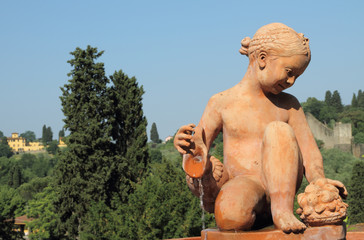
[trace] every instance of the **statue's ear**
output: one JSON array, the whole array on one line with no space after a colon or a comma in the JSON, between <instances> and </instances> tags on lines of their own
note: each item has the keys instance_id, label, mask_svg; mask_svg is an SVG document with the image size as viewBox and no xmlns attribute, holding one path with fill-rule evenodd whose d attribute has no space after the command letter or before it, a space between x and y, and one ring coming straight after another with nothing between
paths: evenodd
<instances>
[{"instance_id":1,"label":"statue's ear","mask_svg":"<svg viewBox=\"0 0 364 240\"><path fill-rule=\"evenodd\" d=\"M266 65L267 59L267 53L265 51L261 51L259 54L257 59L260 69L264 69Z\"/></svg>"}]
</instances>

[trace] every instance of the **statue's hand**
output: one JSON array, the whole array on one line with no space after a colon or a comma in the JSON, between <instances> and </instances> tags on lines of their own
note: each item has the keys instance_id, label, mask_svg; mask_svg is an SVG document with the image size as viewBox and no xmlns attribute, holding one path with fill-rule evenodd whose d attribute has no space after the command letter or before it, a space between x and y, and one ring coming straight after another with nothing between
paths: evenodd
<instances>
[{"instance_id":1,"label":"statue's hand","mask_svg":"<svg viewBox=\"0 0 364 240\"><path fill-rule=\"evenodd\" d=\"M176 134L174 140L174 145L177 150L182 154L185 154L191 152L191 149L194 147L192 138L192 134L194 130L195 126L194 124L189 124L181 127Z\"/></svg>"},{"instance_id":2,"label":"statue's hand","mask_svg":"<svg viewBox=\"0 0 364 240\"><path fill-rule=\"evenodd\" d=\"M330 185L331 184L334 185L339 191L340 196L345 199L347 198L348 194L347 190L343 183L340 182L340 181L329 179L326 178L326 179Z\"/></svg>"},{"instance_id":3,"label":"statue's hand","mask_svg":"<svg viewBox=\"0 0 364 240\"><path fill-rule=\"evenodd\" d=\"M301 206L296 211L300 216L301 219L307 224L311 226L318 226L332 224L342 224L342 222L345 218L347 213L347 209L348 205L344 202L340 196L345 197L347 196L347 191L344 185L339 181L329 179L325 178L319 178L311 182L305 189L305 192L298 195L297 198L298 204Z\"/></svg>"},{"instance_id":4,"label":"statue's hand","mask_svg":"<svg viewBox=\"0 0 364 240\"><path fill-rule=\"evenodd\" d=\"M212 169L213 177L217 183L218 182L219 182L223 175L224 167L222 163L216 158L213 155L212 157L211 155L210 160L212 164Z\"/></svg>"}]
</instances>

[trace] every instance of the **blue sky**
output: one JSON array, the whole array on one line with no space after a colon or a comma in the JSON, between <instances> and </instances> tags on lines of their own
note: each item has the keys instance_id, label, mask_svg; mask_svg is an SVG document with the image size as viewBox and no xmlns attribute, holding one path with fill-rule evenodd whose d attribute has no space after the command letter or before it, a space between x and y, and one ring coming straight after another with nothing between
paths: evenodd
<instances>
[{"instance_id":1,"label":"blue sky","mask_svg":"<svg viewBox=\"0 0 364 240\"><path fill-rule=\"evenodd\" d=\"M77 47L86 48L87 44L106 52L99 60L104 63L108 75L121 69L130 76L135 76L146 92L143 101L145 114L148 120L148 135L151 123L156 122L161 139L173 134L181 125L189 123L198 123L208 99L214 94L234 86L242 79L248 65L248 58L239 54L240 40L247 36L252 37L257 29L266 24L273 22L282 22L309 38L312 55L311 63L305 72L288 92L294 95L302 102L311 96L323 100L326 90L339 90L344 104L350 104L353 93L364 88L363 77L360 72L364 67L364 13L364 1L278 1L194 1L190 0L178 1L81 1L8 1L0 0L0 44L1 48L0 61L0 113L0 129L7 136L14 132L34 131L40 138L43 124L51 127L56 138L63 125L63 115L59 98L61 94L60 87L67 83L70 67L67 61L72 57L69 53Z\"/></svg>"}]
</instances>

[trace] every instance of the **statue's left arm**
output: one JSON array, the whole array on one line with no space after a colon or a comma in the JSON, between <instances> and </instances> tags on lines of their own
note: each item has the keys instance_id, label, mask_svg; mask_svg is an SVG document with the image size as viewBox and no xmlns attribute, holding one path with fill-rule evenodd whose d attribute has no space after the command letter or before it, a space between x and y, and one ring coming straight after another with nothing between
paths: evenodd
<instances>
[{"instance_id":1,"label":"statue's left arm","mask_svg":"<svg viewBox=\"0 0 364 240\"><path fill-rule=\"evenodd\" d=\"M304 113L302 108L297 99L292 96L291 103L293 102L293 104L289 110L289 124L293 129L295 133L298 144L302 155L305 172L305 176L309 183L321 178L325 178L322 156L314 137L308 124ZM340 191L340 195L345 198L347 195L347 191L344 185L339 181L327 179L329 183L337 187Z\"/></svg>"},{"instance_id":2,"label":"statue's left arm","mask_svg":"<svg viewBox=\"0 0 364 240\"><path fill-rule=\"evenodd\" d=\"M308 124L304 113L301 106L297 100L292 95L292 101L294 105L289 109L289 124L293 129L302 155L305 172L306 179L311 182L319 178L325 178L324 172L322 155L319 150L313 135L310 128Z\"/></svg>"}]
</instances>

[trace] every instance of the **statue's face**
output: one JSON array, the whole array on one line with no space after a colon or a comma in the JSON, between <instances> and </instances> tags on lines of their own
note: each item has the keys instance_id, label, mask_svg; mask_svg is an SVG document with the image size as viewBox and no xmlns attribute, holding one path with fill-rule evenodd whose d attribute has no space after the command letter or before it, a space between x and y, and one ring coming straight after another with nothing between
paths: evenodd
<instances>
[{"instance_id":1,"label":"statue's face","mask_svg":"<svg viewBox=\"0 0 364 240\"><path fill-rule=\"evenodd\" d=\"M294 55L289 57L284 57L268 56L265 61L266 61L265 66L261 73L260 83L262 88L265 92L270 92L274 94L277 94L290 87L294 84L296 80L304 71L307 67L310 60L308 56L302 55Z\"/></svg>"}]
</instances>

